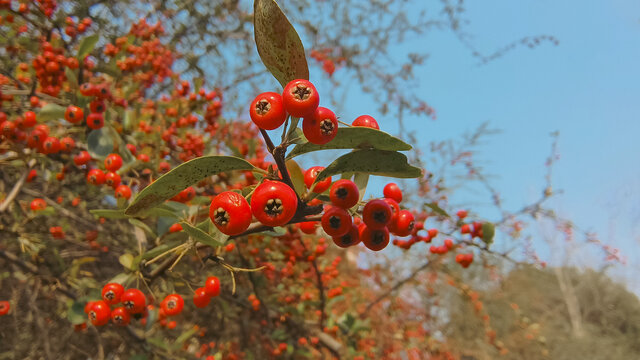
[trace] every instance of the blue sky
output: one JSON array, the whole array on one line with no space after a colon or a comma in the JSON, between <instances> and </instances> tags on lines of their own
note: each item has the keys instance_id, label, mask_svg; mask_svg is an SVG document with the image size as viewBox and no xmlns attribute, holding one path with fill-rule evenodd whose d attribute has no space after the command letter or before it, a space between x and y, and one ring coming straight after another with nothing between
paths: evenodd
<instances>
[{"instance_id":1,"label":"blue sky","mask_svg":"<svg viewBox=\"0 0 640 360\"><path fill-rule=\"evenodd\" d=\"M628 259L628 265L614 270L615 275L625 280L636 290L640 290L640 281L634 279L639 271L640 218L640 5L638 1L608 0L575 1L531 0L487 0L480 2L466 2L466 18L471 22L463 28L476 48L487 54L523 37L547 34L559 39L559 46L543 43L535 49L520 46L483 66L451 32L433 32L425 37L415 38L401 46L400 51L425 46L430 52L430 57L418 73L422 97L437 110L439 120L407 119L405 125L410 131L417 131L423 148L430 142L457 137L487 121L502 132L491 137L478 154L487 172L495 176L491 182L501 191L507 208L513 210L538 199L544 183L544 162L550 151L550 132L559 131L559 160L554 168L553 185L564 192L550 203L560 215L570 218L583 229L597 232L602 240L623 250ZM351 120L371 107L359 99L345 108L342 117ZM600 252L574 262L584 266L601 260ZM382 129L393 133L396 129L395 119L381 119ZM549 250L540 241L536 244L543 256L550 257Z\"/></svg>"}]
</instances>

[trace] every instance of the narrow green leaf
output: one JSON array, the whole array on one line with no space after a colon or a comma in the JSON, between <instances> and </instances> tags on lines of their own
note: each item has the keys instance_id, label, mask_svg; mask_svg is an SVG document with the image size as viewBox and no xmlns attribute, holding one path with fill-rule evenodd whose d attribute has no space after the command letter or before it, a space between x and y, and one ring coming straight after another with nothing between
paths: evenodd
<instances>
[{"instance_id":1,"label":"narrow green leaf","mask_svg":"<svg viewBox=\"0 0 640 360\"><path fill-rule=\"evenodd\" d=\"M137 219L129 218L129 223L141 229L150 236L155 239L157 237L156 235L151 228L143 222Z\"/></svg>"},{"instance_id":2,"label":"narrow green leaf","mask_svg":"<svg viewBox=\"0 0 640 360\"><path fill-rule=\"evenodd\" d=\"M37 119L39 122L43 122L47 121L52 120L64 119L66 108L57 104L52 103L48 103L41 108L37 115Z\"/></svg>"},{"instance_id":3,"label":"narrow green leaf","mask_svg":"<svg viewBox=\"0 0 640 360\"><path fill-rule=\"evenodd\" d=\"M434 212L439 215L447 217L451 217L450 216L445 210L440 207L435 203L426 203L425 206L427 206L429 208Z\"/></svg>"},{"instance_id":4,"label":"narrow green leaf","mask_svg":"<svg viewBox=\"0 0 640 360\"><path fill-rule=\"evenodd\" d=\"M210 235L206 232L201 229L190 224L186 222L181 222L184 231L197 241L213 247L222 246L227 239L222 240L223 236L218 239Z\"/></svg>"},{"instance_id":5,"label":"narrow green leaf","mask_svg":"<svg viewBox=\"0 0 640 360\"><path fill-rule=\"evenodd\" d=\"M403 151L412 150L411 146L403 141L384 132L366 127L347 127L343 128L339 128L335 138L328 143L323 145L317 145L309 142L295 146L291 152L287 156L288 159L305 153L322 150L337 149L374 149L392 151Z\"/></svg>"},{"instance_id":6,"label":"narrow green leaf","mask_svg":"<svg viewBox=\"0 0 640 360\"><path fill-rule=\"evenodd\" d=\"M295 79L309 79L309 72L303 45L296 31L275 1L271 0L254 0L254 34L258 52L265 66L280 83L283 87L289 82Z\"/></svg>"},{"instance_id":7,"label":"narrow green leaf","mask_svg":"<svg viewBox=\"0 0 640 360\"><path fill-rule=\"evenodd\" d=\"M173 169L159 178L140 192L125 211L126 215L136 215L159 204L171 198L186 188L209 176L222 172L234 170L250 170L254 167L245 160L239 158L227 156L204 156L184 163Z\"/></svg>"},{"instance_id":8,"label":"narrow green leaf","mask_svg":"<svg viewBox=\"0 0 640 360\"><path fill-rule=\"evenodd\" d=\"M381 176L401 178L413 178L420 177L422 172L419 168L409 165L406 156L398 152L378 150L357 150L340 157L327 166L323 171L318 174L316 181L321 181L328 177L346 172L356 172Z\"/></svg>"},{"instance_id":9,"label":"narrow green leaf","mask_svg":"<svg viewBox=\"0 0 640 360\"><path fill-rule=\"evenodd\" d=\"M117 283L122 285L126 287L127 284L131 281L132 277L132 273L120 273L113 277L109 282L110 283Z\"/></svg>"},{"instance_id":10,"label":"narrow green leaf","mask_svg":"<svg viewBox=\"0 0 640 360\"><path fill-rule=\"evenodd\" d=\"M360 173L356 173L354 177L354 182L357 186L359 191L359 201L361 201L364 197L368 183L369 178L369 174ZM359 205L355 205L356 207Z\"/></svg>"},{"instance_id":11,"label":"narrow green leaf","mask_svg":"<svg viewBox=\"0 0 640 360\"><path fill-rule=\"evenodd\" d=\"M94 34L86 37L82 40L79 46L78 51L77 57L79 61L83 61L86 55L88 55L94 49L96 45L99 40L99 36L98 34Z\"/></svg>"},{"instance_id":12,"label":"narrow green leaf","mask_svg":"<svg viewBox=\"0 0 640 360\"><path fill-rule=\"evenodd\" d=\"M194 335L198 330L198 328L196 327L191 327L190 329L184 332L178 337L173 345L173 348L176 349L182 348L184 342Z\"/></svg>"},{"instance_id":13,"label":"narrow green leaf","mask_svg":"<svg viewBox=\"0 0 640 360\"><path fill-rule=\"evenodd\" d=\"M67 318L71 324L76 325L81 324L87 322L87 316L84 312L84 308L85 304L79 301L75 301L71 303L67 312Z\"/></svg>"},{"instance_id":14,"label":"narrow green leaf","mask_svg":"<svg viewBox=\"0 0 640 360\"><path fill-rule=\"evenodd\" d=\"M492 244L494 238L495 232L495 225L489 222L484 222L482 225L482 240L487 246L487 247Z\"/></svg>"},{"instance_id":15,"label":"narrow green leaf","mask_svg":"<svg viewBox=\"0 0 640 360\"><path fill-rule=\"evenodd\" d=\"M142 259L145 260L149 260L169 250L174 248L183 243L183 241L177 240L176 240L158 246L148 251L142 255Z\"/></svg>"},{"instance_id":16,"label":"narrow green leaf","mask_svg":"<svg viewBox=\"0 0 640 360\"><path fill-rule=\"evenodd\" d=\"M288 170L296 192L299 196L306 192L306 186L304 182L304 175L302 170L298 164L293 160L289 160L284 164Z\"/></svg>"},{"instance_id":17,"label":"narrow green leaf","mask_svg":"<svg viewBox=\"0 0 640 360\"><path fill-rule=\"evenodd\" d=\"M79 87L77 77L74 71L74 70L71 69L67 67L65 67L65 74L68 82L71 88L74 91Z\"/></svg>"}]
</instances>

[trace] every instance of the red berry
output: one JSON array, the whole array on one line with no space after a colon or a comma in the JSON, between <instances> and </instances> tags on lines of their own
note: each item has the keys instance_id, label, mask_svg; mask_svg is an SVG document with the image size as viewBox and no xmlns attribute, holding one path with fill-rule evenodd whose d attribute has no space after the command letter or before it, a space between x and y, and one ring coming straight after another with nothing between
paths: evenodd
<instances>
[{"instance_id":1,"label":"red berry","mask_svg":"<svg viewBox=\"0 0 640 360\"><path fill-rule=\"evenodd\" d=\"M103 113L105 110L105 106L103 101L99 99L96 99L90 102L90 111L93 113Z\"/></svg>"},{"instance_id":2,"label":"red berry","mask_svg":"<svg viewBox=\"0 0 640 360\"><path fill-rule=\"evenodd\" d=\"M303 132L308 141L314 144L320 145L328 143L337 135L338 129L338 121L335 114L329 109L322 107L318 107L312 114L305 117L303 121Z\"/></svg>"},{"instance_id":3,"label":"red berry","mask_svg":"<svg viewBox=\"0 0 640 360\"><path fill-rule=\"evenodd\" d=\"M401 237L408 236L413 232L415 223L414 219L414 215L408 210L401 210L398 214L394 226L394 234Z\"/></svg>"},{"instance_id":4,"label":"red berry","mask_svg":"<svg viewBox=\"0 0 640 360\"><path fill-rule=\"evenodd\" d=\"M127 200L131 197L132 192L129 186L122 184L124 185L119 185L115 190L115 197L118 198L123 198Z\"/></svg>"},{"instance_id":5,"label":"red berry","mask_svg":"<svg viewBox=\"0 0 640 360\"><path fill-rule=\"evenodd\" d=\"M389 183L384 187L383 192L383 194L385 198L389 198L394 200L398 203L402 203L402 197L403 199L402 192L396 183Z\"/></svg>"},{"instance_id":6,"label":"red berry","mask_svg":"<svg viewBox=\"0 0 640 360\"><path fill-rule=\"evenodd\" d=\"M195 293L193 299L194 305L199 308L203 308L207 306L210 302L211 298L206 292L205 287L201 287L197 289L196 288Z\"/></svg>"},{"instance_id":7,"label":"red berry","mask_svg":"<svg viewBox=\"0 0 640 360\"><path fill-rule=\"evenodd\" d=\"M358 203L359 197L359 191L357 185L353 181L346 179L340 179L334 183L331 187L329 195L331 201L333 205L343 208L347 209L353 207Z\"/></svg>"},{"instance_id":8,"label":"red berry","mask_svg":"<svg viewBox=\"0 0 640 360\"><path fill-rule=\"evenodd\" d=\"M145 163L150 161L150 159L148 155L146 154L139 154L137 158L140 161Z\"/></svg>"},{"instance_id":9,"label":"red berry","mask_svg":"<svg viewBox=\"0 0 640 360\"><path fill-rule=\"evenodd\" d=\"M352 217L345 209L338 207L333 206L328 208L323 215L321 219L322 226L324 231L330 236L334 237L338 237L347 234L351 230L352 222Z\"/></svg>"},{"instance_id":10,"label":"red berry","mask_svg":"<svg viewBox=\"0 0 640 360\"><path fill-rule=\"evenodd\" d=\"M277 181L266 180L256 188L251 199L251 210L256 219L266 226L279 226L287 224L293 217L297 211L298 201L295 191L285 184L281 182Z\"/></svg>"},{"instance_id":11,"label":"red berry","mask_svg":"<svg viewBox=\"0 0 640 360\"><path fill-rule=\"evenodd\" d=\"M339 247L344 248L352 246L357 245L360 241L358 226L352 223L351 227L346 234L336 237L332 237L333 242Z\"/></svg>"},{"instance_id":12,"label":"red berry","mask_svg":"<svg viewBox=\"0 0 640 360\"><path fill-rule=\"evenodd\" d=\"M121 300L124 305L125 309L131 314L136 314L144 312L146 305L146 298L142 291L138 289L132 288L125 291L121 297Z\"/></svg>"},{"instance_id":13,"label":"red berry","mask_svg":"<svg viewBox=\"0 0 640 360\"><path fill-rule=\"evenodd\" d=\"M372 117L368 115L362 115L358 117L352 122L352 126L367 127L379 130L379 126L376 120Z\"/></svg>"},{"instance_id":14,"label":"red berry","mask_svg":"<svg viewBox=\"0 0 640 360\"><path fill-rule=\"evenodd\" d=\"M120 185L121 179L120 175L112 171L111 171L105 174L105 184L113 188L117 188Z\"/></svg>"},{"instance_id":15,"label":"red berry","mask_svg":"<svg viewBox=\"0 0 640 360\"><path fill-rule=\"evenodd\" d=\"M101 300L99 301L95 301L92 305L89 310L88 317L91 323L95 326L102 326L107 324L110 318L111 311L108 304Z\"/></svg>"},{"instance_id":16,"label":"red berry","mask_svg":"<svg viewBox=\"0 0 640 360\"><path fill-rule=\"evenodd\" d=\"M91 160L91 155L86 151L81 151L78 155L74 156L73 160L76 165L79 166L83 165L87 163Z\"/></svg>"},{"instance_id":17,"label":"red berry","mask_svg":"<svg viewBox=\"0 0 640 360\"><path fill-rule=\"evenodd\" d=\"M119 326L125 326L129 324L130 323L131 315L126 310L124 307L118 307L111 312L111 319L113 323Z\"/></svg>"},{"instance_id":18,"label":"red berry","mask_svg":"<svg viewBox=\"0 0 640 360\"><path fill-rule=\"evenodd\" d=\"M184 305L184 301L181 295L175 294L170 294L165 297L161 304L162 309L167 316L173 316L177 315L182 312Z\"/></svg>"},{"instance_id":19,"label":"red berry","mask_svg":"<svg viewBox=\"0 0 640 360\"><path fill-rule=\"evenodd\" d=\"M251 223L252 218L251 209L247 201L241 194L231 191L226 191L216 196L211 203L209 213L211 220L221 232L227 235L238 235L245 231Z\"/></svg>"},{"instance_id":20,"label":"red berry","mask_svg":"<svg viewBox=\"0 0 640 360\"><path fill-rule=\"evenodd\" d=\"M457 213L458 218L463 219L468 215L468 212L465 210L459 210Z\"/></svg>"},{"instance_id":21,"label":"red berry","mask_svg":"<svg viewBox=\"0 0 640 360\"><path fill-rule=\"evenodd\" d=\"M172 233L178 232L183 230L183 229L180 223L175 223L169 228L169 232Z\"/></svg>"},{"instance_id":22,"label":"red berry","mask_svg":"<svg viewBox=\"0 0 640 360\"><path fill-rule=\"evenodd\" d=\"M304 177L304 181L307 188L310 189L316 179L318 174L325 168L321 166L315 166L310 168L305 172ZM322 193L326 190L331 186L331 177L329 177L315 184L313 191L315 193Z\"/></svg>"},{"instance_id":23,"label":"red berry","mask_svg":"<svg viewBox=\"0 0 640 360\"><path fill-rule=\"evenodd\" d=\"M272 130L281 126L285 121L287 116L284 107L282 97L280 94L273 92L265 92L256 97L251 104L250 109L250 116L252 120L259 128L267 130Z\"/></svg>"},{"instance_id":24,"label":"red berry","mask_svg":"<svg viewBox=\"0 0 640 360\"><path fill-rule=\"evenodd\" d=\"M136 146L132 144L126 144L127 149L129 150L131 154L135 156L137 151Z\"/></svg>"},{"instance_id":25,"label":"red berry","mask_svg":"<svg viewBox=\"0 0 640 360\"><path fill-rule=\"evenodd\" d=\"M54 154L60 151L60 143L58 139L58 138L49 136L51 137L46 138L42 144L42 152L45 154Z\"/></svg>"},{"instance_id":26,"label":"red berry","mask_svg":"<svg viewBox=\"0 0 640 360\"><path fill-rule=\"evenodd\" d=\"M88 83L84 83L79 87L80 93L84 96L95 96L95 88L93 84Z\"/></svg>"},{"instance_id":27,"label":"red berry","mask_svg":"<svg viewBox=\"0 0 640 360\"><path fill-rule=\"evenodd\" d=\"M75 148L75 141L70 137L65 137L60 140L60 150L65 152L69 152Z\"/></svg>"},{"instance_id":28,"label":"red berry","mask_svg":"<svg viewBox=\"0 0 640 360\"><path fill-rule=\"evenodd\" d=\"M0 301L0 316L6 315L10 310L10 305L9 301Z\"/></svg>"},{"instance_id":29,"label":"red berry","mask_svg":"<svg viewBox=\"0 0 640 360\"><path fill-rule=\"evenodd\" d=\"M205 286L205 290L208 296L213 297L215 297L219 295L220 291L220 280L215 276L211 276L206 279Z\"/></svg>"},{"instance_id":30,"label":"red berry","mask_svg":"<svg viewBox=\"0 0 640 360\"><path fill-rule=\"evenodd\" d=\"M95 129L99 129L103 127L104 125L104 118L102 114L103 113L90 113L87 117L86 121L88 127L95 130Z\"/></svg>"},{"instance_id":31,"label":"red berry","mask_svg":"<svg viewBox=\"0 0 640 360\"><path fill-rule=\"evenodd\" d=\"M303 79L298 79L290 82L284 87L282 98L285 110L294 117L303 117L311 114L315 111L319 104L319 95L313 84L307 80Z\"/></svg>"},{"instance_id":32,"label":"red berry","mask_svg":"<svg viewBox=\"0 0 640 360\"><path fill-rule=\"evenodd\" d=\"M37 121L36 120L36 116L35 112L31 111L26 111L23 116L22 125L23 128L30 128L36 125Z\"/></svg>"},{"instance_id":33,"label":"red berry","mask_svg":"<svg viewBox=\"0 0 640 360\"><path fill-rule=\"evenodd\" d=\"M364 222L369 228L374 229L381 229L386 227L391 220L392 216L392 211L389 205L383 200L379 199L375 199L368 202L364 207L362 217Z\"/></svg>"},{"instance_id":34,"label":"red berry","mask_svg":"<svg viewBox=\"0 0 640 360\"><path fill-rule=\"evenodd\" d=\"M105 175L102 170L98 169L93 169L88 172L87 177L87 182L93 185L100 185L104 183L105 181Z\"/></svg>"},{"instance_id":35,"label":"red berry","mask_svg":"<svg viewBox=\"0 0 640 360\"><path fill-rule=\"evenodd\" d=\"M30 207L32 211L37 211L45 209L47 206L47 205L44 199L38 198L36 198L30 203Z\"/></svg>"},{"instance_id":36,"label":"red berry","mask_svg":"<svg viewBox=\"0 0 640 360\"><path fill-rule=\"evenodd\" d=\"M467 234L471 233L471 228L469 224L463 224L460 229L461 234Z\"/></svg>"},{"instance_id":37,"label":"red berry","mask_svg":"<svg viewBox=\"0 0 640 360\"><path fill-rule=\"evenodd\" d=\"M385 226L381 229L371 229L365 224L361 229L359 235L361 240L366 247L373 251L379 251L383 249L388 245L389 241L389 231Z\"/></svg>"},{"instance_id":38,"label":"red berry","mask_svg":"<svg viewBox=\"0 0 640 360\"><path fill-rule=\"evenodd\" d=\"M107 156L104 161L105 168L110 171L114 172L118 170L122 165L122 159L119 154L112 153Z\"/></svg>"},{"instance_id":39,"label":"red berry","mask_svg":"<svg viewBox=\"0 0 640 360\"><path fill-rule=\"evenodd\" d=\"M102 298L106 303L110 305L114 305L120 303L121 296L124 292L124 288L121 284L115 283L108 283L103 287L102 292Z\"/></svg>"},{"instance_id":40,"label":"red berry","mask_svg":"<svg viewBox=\"0 0 640 360\"><path fill-rule=\"evenodd\" d=\"M315 234L318 223L317 221L306 221L308 222L303 222L299 223L300 230L304 233L307 234Z\"/></svg>"}]
</instances>

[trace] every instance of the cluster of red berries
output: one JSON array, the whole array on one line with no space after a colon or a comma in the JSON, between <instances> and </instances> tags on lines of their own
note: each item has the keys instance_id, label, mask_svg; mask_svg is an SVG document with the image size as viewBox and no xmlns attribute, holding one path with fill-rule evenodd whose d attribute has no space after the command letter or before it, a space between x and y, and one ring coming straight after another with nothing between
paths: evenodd
<instances>
[{"instance_id":1,"label":"cluster of red berries","mask_svg":"<svg viewBox=\"0 0 640 360\"><path fill-rule=\"evenodd\" d=\"M121 177L117 172L121 167L123 163L121 156L114 153L107 156L104 161L104 165L106 172L98 168L94 168L88 171L86 179L87 179L87 183L98 186L104 184L109 186L114 189L116 198L128 200L132 194L131 188L127 185L121 183ZM87 164L87 162L91 160L91 157L88 152L82 151L81 153L74 157L74 163L79 166Z\"/></svg>"},{"instance_id":2,"label":"cluster of red berries","mask_svg":"<svg viewBox=\"0 0 640 360\"><path fill-rule=\"evenodd\" d=\"M120 283L108 283L102 289L102 299L97 301L89 301L85 306L85 312L88 316L89 321L95 326L104 326L111 320L116 326L127 326L131 321L131 317L141 319L145 322L149 311L156 309L151 305L147 305L147 299L143 292L135 288L125 289ZM178 315L184 310L184 298L178 294L169 294L161 301L158 312L158 320L161 325L173 329L176 325L175 321L167 322L166 318ZM201 308L206 307L210 302L211 298L220 295L220 281L216 276L207 277L205 286L195 290L193 298L194 306ZM111 307L119 304L123 305L112 309Z\"/></svg>"},{"instance_id":3,"label":"cluster of red berries","mask_svg":"<svg viewBox=\"0 0 640 360\"><path fill-rule=\"evenodd\" d=\"M64 31L67 36L74 38L78 34L82 34L86 32L92 24L91 18L86 17L84 18L76 24L76 21L71 17L66 17L65 22L66 26Z\"/></svg>"}]
</instances>

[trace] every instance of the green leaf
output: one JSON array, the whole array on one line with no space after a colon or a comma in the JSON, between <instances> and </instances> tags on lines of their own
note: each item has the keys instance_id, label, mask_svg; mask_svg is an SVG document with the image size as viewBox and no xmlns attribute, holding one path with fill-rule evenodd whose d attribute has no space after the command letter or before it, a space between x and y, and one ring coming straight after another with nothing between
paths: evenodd
<instances>
[{"instance_id":1,"label":"green leaf","mask_svg":"<svg viewBox=\"0 0 640 360\"><path fill-rule=\"evenodd\" d=\"M309 79L309 72L303 45L296 31L275 1L271 0L254 0L254 34L258 52L265 66L280 83L283 87L289 82L296 79Z\"/></svg>"},{"instance_id":2,"label":"green leaf","mask_svg":"<svg viewBox=\"0 0 640 360\"><path fill-rule=\"evenodd\" d=\"M154 238L158 237L156 235L150 227L143 222L137 219L129 218L129 223L141 229L146 233L153 238Z\"/></svg>"},{"instance_id":3,"label":"green leaf","mask_svg":"<svg viewBox=\"0 0 640 360\"><path fill-rule=\"evenodd\" d=\"M274 237L279 237L285 235L287 232L286 228L282 227L275 227L271 230L269 230L261 232L258 234Z\"/></svg>"},{"instance_id":4,"label":"green leaf","mask_svg":"<svg viewBox=\"0 0 640 360\"><path fill-rule=\"evenodd\" d=\"M126 253L119 257L119 261L121 265L123 265L126 269L130 270L134 270L133 265L134 257L132 254Z\"/></svg>"},{"instance_id":5,"label":"green leaf","mask_svg":"<svg viewBox=\"0 0 640 360\"><path fill-rule=\"evenodd\" d=\"M67 80L69 83L72 90L76 90L78 87L78 82L77 77L75 73L71 68L65 67L65 73Z\"/></svg>"},{"instance_id":6,"label":"green leaf","mask_svg":"<svg viewBox=\"0 0 640 360\"><path fill-rule=\"evenodd\" d=\"M224 245L226 235L220 234L221 236L217 238L210 235L206 232L186 222L179 223L182 225L184 231L197 241L213 247L221 246Z\"/></svg>"},{"instance_id":7,"label":"green leaf","mask_svg":"<svg viewBox=\"0 0 640 360\"><path fill-rule=\"evenodd\" d=\"M76 325L84 323L88 321L87 316L84 312L84 308L85 304L80 301L75 301L70 304L67 314L67 318L71 324Z\"/></svg>"},{"instance_id":8,"label":"green leaf","mask_svg":"<svg viewBox=\"0 0 640 360\"><path fill-rule=\"evenodd\" d=\"M102 217L108 219L119 219L128 218L128 216L124 214L124 210L102 209L92 209L94 210L89 210L90 213L98 217Z\"/></svg>"},{"instance_id":9,"label":"green leaf","mask_svg":"<svg viewBox=\"0 0 640 360\"><path fill-rule=\"evenodd\" d=\"M368 183L369 178L369 174L360 173L356 173L354 177L354 182L358 188L359 192L359 201L361 201L364 197ZM356 203L355 207L357 208L358 205Z\"/></svg>"},{"instance_id":10,"label":"green leaf","mask_svg":"<svg viewBox=\"0 0 640 360\"><path fill-rule=\"evenodd\" d=\"M346 172L356 172L381 176L401 178L413 178L420 177L422 173L419 168L409 165L406 156L398 152L378 150L357 150L340 157L327 166L324 170L317 175L316 181L321 181L328 177Z\"/></svg>"},{"instance_id":11,"label":"green leaf","mask_svg":"<svg viewBox=\"0 0 640 360\"><path fill-rule=\"evenodd\" d=\"M429 208L434 212L439 215L447 217L451 217L450 216L445 210L440 207L435 203L426 203L425 206L427 206Z\"/></svg>"},{"instance_id":12,"label":"green leaf","mask_svg":"<svg viewBox=\"0 0 640 360\"><path fill-rule=\"evenodd\" d=\"M489 222L484 222L482 225L482 231L483 235L482 237L482 241L487 244L487 247L492 244L495 233L495 225Z\"/></svg>"},{"instance_id":13,"label":"green leaf","mask_svg":"<svg viewBox=\"0 0 640 360\"><path fill-rule=\"evenodd\" d=\"M49 103L41 108L37 115L37 119L39 122L43 122L47 121L52 120L64 119L66 108L57 104Z\"/></svg>"},{"instance_id":14,"label":"green leaf","mask_svg":"<svg viewBox=\"0 0 640 360\"><path fill-rule=\"evenodd\" d=\"M133 275L130 273L120 273L112 278L109 282L110 283L117 283L122 285L126 287L127 285L131 280Z\"/></svg>"},{"instance_id":15,"label":"green leaf","mask_svg":"<svg viewBox=\"0 0 640 360\"><path fill-rule=\"evenodd\" d=\"M304 175L302 170L298 164L293 160L289 160L284 164L289 172L295 190L298 195L303 195L306 191L306 186L304 182Z\"/></svg>"},{"instance_id":16,"label":"green leaf","mask_svg":"<svg viewBox=\"0 0 640 360\"><path fill-rule=\"evenodd\" d=\"M346 127L344 128L339 128L335 138L326 144L322 145L317 145L309 142L295 146L291 152L287 155L287 159L306 153L320 150L339 149L374 149L392 151L405 151L413 149L410 145L399 139L381 131L366 127Z\"/></svg>"},{"instance_id":17,"label":"green leaf","mask_svg":"<svg viewBox=\"0 0 640 360\"><path fill-rule=\"evenodd\" d=\"M104 128L97 129L90 132L87 138L87 149L90 154L93 158L101 160L114 151L114 140L110 133L109 129L106 127L102 127Z\"/></svg>"},{"instance_id":18,"label":"green leaf","mask_svg":"<svg viewBox=\"0 0 640 360\"><path fill-rule=\"evenodd\" d=\"M191 337L198 331L198 327L191 327L190 329L184 332L178 337L173 345L173 349L178 349L182 347L184 342L188 340Z\"/></svg>"},{"instance_id":19,"label":"green leaf","mask_svg":"<svg viewBox=\"0 0 640 360\"><path fill-rule=\"evenodd\" d=\"M145 260L149 260L169 250L174 248L183 243L183 241L178 240L176 241L172 241L165 244L160 245L148 251L142 255L142 259Z\"/></svg>"},{"instance_id":20,"label":"green leaf","mask_svg":"<svg viewBox=\"0 0 640 360\"><path fill-rule=\"evenodd\" d=\"M96 45L99 40L99 36L98 34L94 34L86 37L82 40L79 46L78 50L77 57L79 61L83 61L86 55L88 55L94 49Z\"/></svg>"},{"instance_id":21,"label":"green leaf","mask_svg":"<svg viewBox=\"0 0 640 360\"><path fill-rule=\"evenodd\" d=\"M159 178L140 192L125 211L126 215L136 215L161 203L171 198L186 188L210 176L221 172L235 170L250 170L254 167L248 162L239 158L227 156L204 156L184 163L173 169Z\"/></svg>"}]
</instances>

